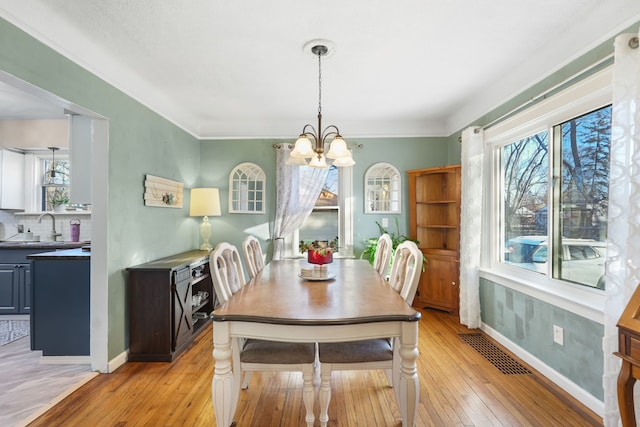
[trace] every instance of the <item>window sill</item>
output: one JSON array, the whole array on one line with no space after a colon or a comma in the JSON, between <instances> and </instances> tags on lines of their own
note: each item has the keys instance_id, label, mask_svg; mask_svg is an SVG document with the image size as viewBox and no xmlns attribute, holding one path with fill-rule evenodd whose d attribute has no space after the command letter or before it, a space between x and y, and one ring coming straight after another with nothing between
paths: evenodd
<instances>
[{"instance_id":1,"label":"window sill","mask_svg":"<svg viewBox=\"0 0 640 427\"><path fill-rule=\"evenodd\" d=\"M604 325L604 311L605 295L604 291L548 278L549 277L533 272L517 271L521 269L502 266L500 268L480 269L480 277L489 280L498 284L586 318Z\"/></svg>"}]
</instances>

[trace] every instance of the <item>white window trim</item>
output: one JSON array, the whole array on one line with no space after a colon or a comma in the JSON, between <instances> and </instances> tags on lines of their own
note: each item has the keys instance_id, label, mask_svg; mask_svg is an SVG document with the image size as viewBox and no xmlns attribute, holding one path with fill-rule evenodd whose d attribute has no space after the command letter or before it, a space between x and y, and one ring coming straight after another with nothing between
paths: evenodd
<instances>
[{"instance_id":1,"label":"white window trim","mask_svg":"<svg viewBox=\"0 0 640 427\"><path fill-rule=\"evenodd\" d=\"M30 152L25 154L24 188L25 200L25 212L32 213L41 213L42 199L42 194L41 187L44 171L41 171L40 165L43 160L49 160L51 157L51 153ZM64 152L56 155L56 160L69 160L69 154Z\"/></svg>"},{"instance_id":2,"label":"white window trim","mask_svg":"<svg viewBox=\"0 0 640 427\"><path fill-rule=\"evenodd\" d=\"M353 242L354 230L354 220L353 216L354 212L353 181L353 167L343 167L339 168L339 236L339 249L336 257L354 258L354 246ZM292 233L291 237L287 239L289 244L285 254L288 257L303 257L299 250L299 231L297 230Z\"/></svg>"},{"instance_id":3,"label":"white window trim","mask_svg":"<svg viewBox=\"0 0 640 427\"><path fill-rule=\"evenodd\" d=\"M560 280L499 262L501 246L499 216L500 208L500 162L498 148L543 130L552 131L552 127L572 118L608 105L612 102L612 71L609 67L590 76L552 97L535 105L519 114L485 130L485 168L489 173L484 174L485 178L484 186L489 190L490 197L486 197L484 210L490 214L485 216L484 228L490 232L484 234L481 276L502 285L544 301L602 324L604 323L604 292L602 291ZM548 221L552 221L551 214Z\"/></svg>"}]
</instances>

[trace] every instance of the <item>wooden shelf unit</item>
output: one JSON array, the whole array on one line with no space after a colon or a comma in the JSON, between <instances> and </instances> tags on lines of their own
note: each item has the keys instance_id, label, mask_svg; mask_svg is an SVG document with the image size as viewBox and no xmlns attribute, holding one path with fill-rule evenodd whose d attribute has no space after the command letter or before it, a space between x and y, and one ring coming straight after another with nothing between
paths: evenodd
<instances>
[{"instance_id":1,"label":"wooden shelf unit","mask_svg":"<svg viewBox=\"0 0 640 427\"><path fill-rule=\"evenodd\" d=\"M172 361L186 348L190 345L197 334L211 321L209 315L213 311L215 296L209 269L209 251L193 250L128 268L129 346L129 361ZM200 291L208 293L208 298L194 306L191 297Z\"/></svg>"},{"instance_id":2,"label":"wooden shelf unit","mask_svg":"<svg viewBox=\"0 0 640 427\"><path fill-rule=\"evenodd\" d=\"M447 166L407 171L409 179L409 198L410 237L419 241L419 246L427 259L425 270L421 275L420 282L414 305L422 307L430 307L458 313L459 305L459 262L460 240L460 165Z\"/></svg>"}]
</instances>

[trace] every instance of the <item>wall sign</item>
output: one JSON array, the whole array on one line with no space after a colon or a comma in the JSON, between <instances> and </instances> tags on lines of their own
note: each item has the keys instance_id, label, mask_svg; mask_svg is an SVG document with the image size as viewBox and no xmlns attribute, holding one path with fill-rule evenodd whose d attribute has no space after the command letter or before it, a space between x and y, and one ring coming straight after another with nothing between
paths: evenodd
<instances>
[{"instance_id":1,"label":"wall sign","mask_svg":"<svg viewBox=\"0 0 640 427\"><path fill-rule=\"evenodd\" d=\"M146 206L160 207L179 208L183 208L183 183L147 174L145 181L144 202Z\"/></svg>"}]
</instances>

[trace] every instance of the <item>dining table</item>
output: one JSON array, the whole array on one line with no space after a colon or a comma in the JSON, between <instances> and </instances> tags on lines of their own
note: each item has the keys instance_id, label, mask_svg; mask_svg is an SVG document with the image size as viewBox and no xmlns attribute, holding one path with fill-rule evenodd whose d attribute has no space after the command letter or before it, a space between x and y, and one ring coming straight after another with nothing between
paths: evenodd
<instances>
[{"instance_id":1,"label":"dining table","mask_svg":"<svg viewBox=\"0 0 640 427\"><path fill-rule=\"evenodd\" d=\"M422 314L409 305L366 260L335 258L332 263L323 266L325 277L302 277L301 270L311 268L305 260L292 259L272 261L224 304L213 310L213 356L215 364L212 386L212 398L217 426L231 426L239 397L240 387L233 382L238 380L239 366L233 366L232 344L244 338L288 342L343 342L379 338L398 337L399 351L394 351L394 368L399 370L399 384L393 384L403 426L415 426L419 395L419 381L416 364L418 356L418 324Z\"/></svg>"}]
</instances>

